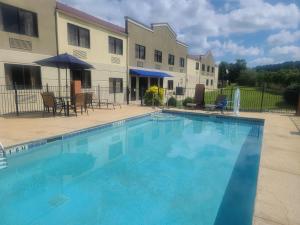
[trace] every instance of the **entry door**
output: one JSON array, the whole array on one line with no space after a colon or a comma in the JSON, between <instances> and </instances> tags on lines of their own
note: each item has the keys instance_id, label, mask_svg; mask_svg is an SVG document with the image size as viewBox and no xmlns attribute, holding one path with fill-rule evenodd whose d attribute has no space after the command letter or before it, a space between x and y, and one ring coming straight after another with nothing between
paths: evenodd
<instances>
[{"instance_id":1,"label":"entry door","mask_svg":"<svg viewBox=\"0 0 300 225\"><path fill-rule=\"evenodd\" d=\"M130 89L131 97L131 101L135 101L136 99L136 77L131 77L131 91Z\"/></svg>"},{"instance_id":2,"label":"entry door","mask_svg":"<svg viewBox=\"0 0 300 225\"><path fill-rule=\"evenodd\" d=\"M140 77L139 80L139 97L142 98L140 97L144 96L144 94L146 91L148 87L148 78L146 77Z\"/></svg>"}]
</instances>

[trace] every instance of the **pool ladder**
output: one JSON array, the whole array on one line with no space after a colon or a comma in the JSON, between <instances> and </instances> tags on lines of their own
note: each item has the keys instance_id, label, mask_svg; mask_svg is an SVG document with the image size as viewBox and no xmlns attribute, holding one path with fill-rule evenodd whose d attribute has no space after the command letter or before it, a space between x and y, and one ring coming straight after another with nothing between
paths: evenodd
<instances>
[{"instance_id":1,"label":"pool ladder","mask_svg":"<svg viewBox=\"0 0 300 225\"><path fill-rule=\"evenodd\" d=\"M7 162L6 153L5 153L3 145L0 143L0 170L7 168L8 164Z\"/></svg>"}]
</instances>

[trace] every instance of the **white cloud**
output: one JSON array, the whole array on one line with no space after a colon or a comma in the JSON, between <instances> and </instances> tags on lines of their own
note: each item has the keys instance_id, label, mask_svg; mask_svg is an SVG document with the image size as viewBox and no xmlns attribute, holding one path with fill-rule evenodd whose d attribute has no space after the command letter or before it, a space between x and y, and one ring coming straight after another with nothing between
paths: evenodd
<instances>
[{"instance_id":1,"label":"white cloud","mask_svg":"<svg viewBox=\"0 0 300 225\"><path fill-rule=\"evenodd\" d=\"M253 60L249 61L248 65L252 67L260 65L263 65L275 63L275 62L274 58L266 57L260 57L262 58L257 58Z\"/></svg>"},{"instance_id":2,"label":"white cloud","mask_svg":"<svg viewBox=\"0 0 300 225\"><path fill-rule=\"evenodd\" d=\"M293 32L287 30L283 30L279 32L279 33L271 35L267 38L267 42L272 45L283 45L293 43L299 40L300 40L300 30Z\"/></svg>"},{"instance_id":3,"label":"white cloud","mask_svg":"<svg viewBox=\"0 0 300 225\"><path fill-rule=\"evenodd\" d=\"M270 54L274 56L280 57L285 56L289 56L290 59L296 60L300 60L300 48L299 46L289 45L287 46L278 46L270 49Z\"/></svg>"}]
</instances>

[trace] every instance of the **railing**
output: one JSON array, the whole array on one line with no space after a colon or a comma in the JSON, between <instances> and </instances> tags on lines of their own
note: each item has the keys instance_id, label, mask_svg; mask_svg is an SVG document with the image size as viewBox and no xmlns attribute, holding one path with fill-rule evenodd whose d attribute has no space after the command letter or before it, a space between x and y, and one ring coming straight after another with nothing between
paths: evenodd
<instances>
[{"instance_id":1,"label":"railing","mask_svg":"<svg viewBox=\"0 0 300 225\"><path fill-rule=\"evenodd\" d=\"M6 168L7 166L7 164L6 153L5 153L3 145L0 143L0 170Z\"/></svg>"},{"instance_id":2,"label":"railing","mask_svg":"<svg viewBox=\"0 0 300 225\"><path fill-rule=\"evenodd\" d=\"M257 112L270 112L291 113L295 112L296 108L287 104L284 99L283 94L283 90L276 90L264 87L240 87L240 111ZM204 104L215 104L218 95L225 95L228 102L226 110L233 110L233 106L234 94L237 87L230 87L228 88L212 90L206 90L204 98ZM182 94L175 91L175 90L170 92L165 89L164 100L164 105L168 106L168 100L173 96L176 100L176 108L184 108L183 103L185 99L189 97L193 99L195 95L195 89L189 88L183 88Z\"/></svg>"},{"instance_id":3,"label":"railing","mask_svg":"<svg viewBox=\"0 0 300 225\"><path fill-rule=\"evenodd\" d=\"M14 114L18 115L21 113L30 112L34 112L43 111L44 109L43 103L41 95L42 92L53 92L56 97L61 97L70 96L70 87L60 86L51 86L47 85L34 89L26 87L18 87L14 86L0 85L0 115L10 114ZM99 85L100 86L94 86L87 88L82 88L82 92L92 92L95 99L103 100L106 99L110 102L118 103L123 104L127 102L127 92L125 88L118 90L107 87L103 87Z\"/></svg>"}]
</instances>

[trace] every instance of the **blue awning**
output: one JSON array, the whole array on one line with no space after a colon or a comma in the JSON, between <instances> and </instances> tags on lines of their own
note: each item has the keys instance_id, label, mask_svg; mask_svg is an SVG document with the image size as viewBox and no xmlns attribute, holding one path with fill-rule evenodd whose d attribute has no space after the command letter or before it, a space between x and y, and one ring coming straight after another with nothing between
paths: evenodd
<instances>
[{"instance_id":1,"label":"blue awning","mask_svg":"<svg viewBox=\"0 0 300 225\"><path fill-rule=\"evenodd\" d=\"M134 69L130 69L129 71L130 75L135 75L145 77L153 77L157 78L172 77L172 76L166 73L162 72L154 71L142 70Z\"/></svg>"}]
</instances>

